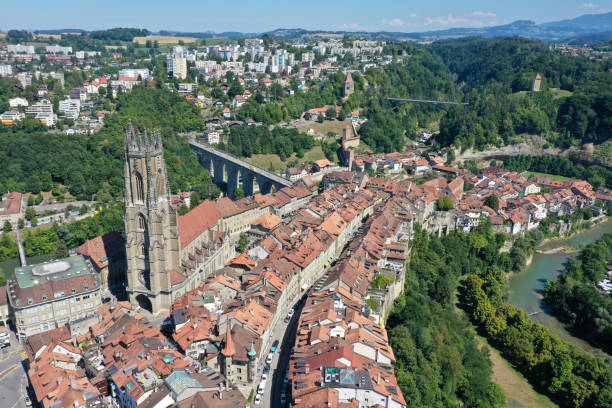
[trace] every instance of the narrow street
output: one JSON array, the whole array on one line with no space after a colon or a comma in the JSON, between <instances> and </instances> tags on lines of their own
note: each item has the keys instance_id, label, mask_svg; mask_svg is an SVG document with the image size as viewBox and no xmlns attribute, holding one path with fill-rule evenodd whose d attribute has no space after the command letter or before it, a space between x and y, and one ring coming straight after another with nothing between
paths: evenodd
<instances>
[{"instance_id":1,"label":"narrow street","mask_svg":"<svg viewBox=\"0 0 612 408\"><path fill-rule=\"evenodd\" d=\"M304 295L294 306L295 312L288 323L281 323L275 332L272 341L278 340L279 344L268 373L268 378L262 400L261 406L267 408L282 408L281 395L286 392L287 383L285 382L285 378L291 354L292 347L294 346L299 318L300 314L305 302L306 296Z\"/></svg>"}]
</instances>

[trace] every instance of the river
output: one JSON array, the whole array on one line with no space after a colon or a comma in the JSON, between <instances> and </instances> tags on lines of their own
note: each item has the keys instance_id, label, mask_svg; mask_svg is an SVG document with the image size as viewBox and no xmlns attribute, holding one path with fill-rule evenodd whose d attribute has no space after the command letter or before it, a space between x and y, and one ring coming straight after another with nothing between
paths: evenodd
<instances>
[{"instance_id":1,"label":"river","mask_svg":"<svg viewBox=\"0 0 612 408\"><path fill-rule=\"evenodd\" d=\"M530 316L532 320L545 326L564 340L596 355L605 356L604 352L591 346L585 341L573 336L565 329L564 325L546 310L546 306L542 300L542 294L546 281L555 279L562 270L567 259L578 254L578 252L569 253L561 252L560 253L546 254L535 253L532 262L524 272L513 275L509 280L509 302L528 313L538 313ZM575 246L587 244L595 241L607 232L612 232L612 218L581 233L564 240L557 240L548 243L539 248L543 250L564 246Z\"/></svg>"}]
</instances>

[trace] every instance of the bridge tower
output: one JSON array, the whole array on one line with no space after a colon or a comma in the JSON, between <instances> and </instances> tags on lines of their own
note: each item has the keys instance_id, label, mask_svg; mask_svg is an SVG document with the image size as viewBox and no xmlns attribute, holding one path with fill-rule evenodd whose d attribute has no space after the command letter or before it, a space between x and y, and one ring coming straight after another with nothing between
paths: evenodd
<instances>
[{"instance_id":1,"label":"bridge tower","mask_svg":"<svg viewBox=\"0 0 612 408\"><path fill-rule=\"evenodd\" d=\"M171 270L179 271L180 252L177 215L171 203L161 137L158 131L149 136L145 130L144 135L136 131L130 123L125 139L125 211L124 218L126 238L127 276L128 283L127 290L131 304L136 304L154 313L169 309L172 300L171 291Z\"/></svg>"}]
</instances>

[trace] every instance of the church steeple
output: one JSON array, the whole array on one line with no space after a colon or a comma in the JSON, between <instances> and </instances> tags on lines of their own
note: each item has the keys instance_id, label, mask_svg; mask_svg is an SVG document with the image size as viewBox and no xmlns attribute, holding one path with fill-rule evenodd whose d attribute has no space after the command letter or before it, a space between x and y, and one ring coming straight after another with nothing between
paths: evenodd
<instances>
[{"instance_id":1,"label":"church steeple","mask_svg":"<svg viewBox=\"0 0 612 408\"><path fill-rule=\"evenodd\" d=\"M149 135L146 131L139 133L130 122L125 138L125 209L126 252L128 267L128 292L131 301L155 312L169 308L171 300L171 285L170 270L179 270L180 249L179 244L176 211L171 207L166 168L163 156L163 147L160 134L156 131Z\"/></svg>"}]
</instances>

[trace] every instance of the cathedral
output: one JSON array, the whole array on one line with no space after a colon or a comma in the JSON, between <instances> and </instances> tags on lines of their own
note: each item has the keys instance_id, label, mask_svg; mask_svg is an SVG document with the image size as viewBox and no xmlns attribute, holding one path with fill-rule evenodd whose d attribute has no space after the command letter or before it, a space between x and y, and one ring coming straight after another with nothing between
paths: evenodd
<instances>
[{"instance_id":1,"label":"cathedral","mask_svg":"<svg viewBox=\"0 0 612 408\"><path fill-rule=\"evenodd\" d=\"M127 291L130 302L156 314L168 310L173 301L194 288L215 270L220 268L235 254L229 243L228 235L219 224L220 217L213 204L205 202L182 217L178 217L176 210L172 205L161 137L158 132L140 134L130 123L125 139L125 212L124 217L126 241L127 275Z\"/></svg>"}]
</instances>

